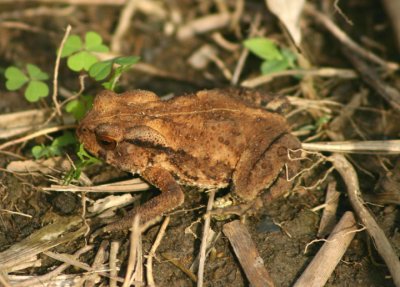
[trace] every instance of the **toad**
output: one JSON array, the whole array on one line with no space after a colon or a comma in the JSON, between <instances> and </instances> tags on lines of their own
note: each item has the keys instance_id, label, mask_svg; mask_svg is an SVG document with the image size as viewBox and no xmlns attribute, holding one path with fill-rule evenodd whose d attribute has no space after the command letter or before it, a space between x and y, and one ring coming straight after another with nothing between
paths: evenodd
<instances>
[{"instance_id":1,"label":"toad","mask_svg":"<svg viewBox=\"0 0 400 287\"><path fill-rule=\"evenodd\" d=\"M77 132L79 140L90 153L123 170L139 175L149 183L159 189L162 193L132 211L123 218L106 226L105 232L130 228L135 213L140 213L142 222L147 222L181 205L185 199L181 185L195 186L204 189L230 187L231 194L238 202L247 203L256 199L261 192L280 180L287 181L285 176L281 176L285 166L294 164L288 155L289 149L294 150L300 148L300 143L296 137L291 135L285 118L278 114L261 109L239 100L240 92L219 90L215 89L202 91L192 94L180 96L167 100L162 100L153 92L142 90L135 90L119 94L106 90L96 96L92 109L80 123ZM252 92L247 92L252 97Z\"/></svg>"}]
</instances>

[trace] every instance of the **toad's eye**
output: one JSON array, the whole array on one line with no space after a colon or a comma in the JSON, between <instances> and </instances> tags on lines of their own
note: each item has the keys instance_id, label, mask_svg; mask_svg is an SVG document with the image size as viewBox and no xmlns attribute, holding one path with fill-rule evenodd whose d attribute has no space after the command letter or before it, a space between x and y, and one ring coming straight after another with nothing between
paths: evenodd
<instances>
[{"instance_id":1,"label":"toad's eye","mask_svg":"<svg viewBox=\"0 0 400 287\"><path fill-rule=\"evenodd\" d=\"M99 145L103 148L107 150L111 150L115 149L117 142L116 144L116 140L110 137L102 135L96 135L96 139Z\"/></svg>"}]
</instances>

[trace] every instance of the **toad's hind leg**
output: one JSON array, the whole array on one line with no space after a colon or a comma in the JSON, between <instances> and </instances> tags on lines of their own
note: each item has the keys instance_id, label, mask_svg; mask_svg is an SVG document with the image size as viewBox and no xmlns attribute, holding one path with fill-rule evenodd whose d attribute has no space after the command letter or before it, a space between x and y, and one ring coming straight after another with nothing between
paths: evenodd
<instances>
[{"instance_id":1,"label":"toad's hind leg","mask_svg":"<svg viewBox=\"0 0 400 287\"><path fill-rule=\"evenodd\" d=\"M149 200L149 201L135 209L131 210L126 216L119 220L104 227L103 231L107 232L126 229L131 227L135 214L140 214L141 224L144 224L157 218L167 212L181 205L184 200L184 194L181 188L170 173L165 169L158 167L151 167L142 172L142 177L148 181L148 182L161 190L161 194Z\"/></svg>"},{"instance_id":2,"label":"toad's hind leg","mask_svg":"<svg viewBox=\"0 0 400 287\"><path fill-rule=\"evenodd\" d=\"M268 140L268 136L265 135L258 140L254 141L254 145L249 147L243 152L233 175L233 190L234 194L244 201L253 201L262 190L269 187L279 176L284 165L290 161L288 157L288 149L296 149L300 148L300 142L294 137L287 133L283 133L273 141Z\"/></svg>"}]
</instances>

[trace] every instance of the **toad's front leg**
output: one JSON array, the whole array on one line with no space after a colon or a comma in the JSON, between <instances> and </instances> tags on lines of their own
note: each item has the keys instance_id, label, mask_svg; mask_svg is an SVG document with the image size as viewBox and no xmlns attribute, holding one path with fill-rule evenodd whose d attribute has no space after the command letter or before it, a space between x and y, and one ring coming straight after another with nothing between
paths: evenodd
<instances>
[{"instance_id":1,"label":"toad's front leg","mask_svg":"<svg viewBox=\"0 0 400 287\"><path fill-rule=\"evenodd\" d=\"M141 222L143 224L149 221L153 220L167 212L181 205L184 201L184 194L181 188L170 173L163 168L154 166L146 169L142 174L143 178L152 185L160 189L161 194L153 198L144 204L130 211L126 216L119 220L104 227L102 231L109 232L119 230L128 229L132 224L135 214L140 214Z\"/></svg>"}]
</instances>

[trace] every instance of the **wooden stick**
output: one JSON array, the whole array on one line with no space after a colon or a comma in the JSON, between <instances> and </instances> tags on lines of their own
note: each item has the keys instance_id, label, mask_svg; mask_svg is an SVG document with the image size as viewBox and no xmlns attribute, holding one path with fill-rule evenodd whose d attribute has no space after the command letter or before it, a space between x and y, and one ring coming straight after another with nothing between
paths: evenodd
<instances>
[{"instance_id":1,"label":"wooden stick","mask_svg":"<svg viewBox=\"0 0 400 287\"><path fill-rule=\"evenodd\" d=\"M65 32L64 36L62 40L59 48L59 52L57 54L54 70L53 79L53 92L52 99L55 107L56 113L59 116L63 115L62 114L60 104L59 104L57 99L58 95L58 80L59 68L61 57L62 51L66 42L67 39L70 33L72 28L71 25L68 25Z\"/></svg>"},{"instance_id":2,"label":"wooden stick","mask_svg":"<svg viewBox=\"0 0 400 287\"><path fill-rule=\"evenodd\" d=\"M140 215L136 214L133 220L131 229L130 240L129 256L128 263L126 270L125 278L122 287L126 287L130 286L132 277L135 270L137 258L137 254L140 236L141 232L139 227L140 221Z\"/></svg>"},{"instance_id":3,"label":"wooden stick","mask_svg":"<svg viewBox=\"0 0 400 287\"><path fill-rule=\"evenodd\" d=\"M37 137L51 133L57 132L63 130L76 128L76 125L64 125L60 126L57 126L49 128L43 129L23 137L3 143L4 144L0 145L0 150L7 148L7 147L21 143Z\"/></svg>"},{"instance_id":4,"label":"wooden stick","mask_svg":"<svg viewBox=\"0 0 400 287\"><path fill-rule=\"evenodd\" d=\"M161 226L154 242L148 255L147 262L147 269L146 271L147 283L149 287L155 287L156 285L154 281L152 270L152 266L153 258L158 247L165 233L165 231L168 225L170 220L170 216L167 216Z\"/></svg>"},{"instance_id":5,"label":"wooden stick","mask_svg":"<svg viewBox=\"0 0 400 287\"><path fill-rule=\"evenodd\" d=\"M128 0L123 10L122 11L117 27L112 37L111 42L111 51L115 52L116 53L121 53L123 39L129 28L131 24L131 20L136 11L137 3L140 1L136 0Z\"/></svg>"},{"instance_id":6,"label":"wooden stick","mask_svg":"<svg viewBox=\"0 0 400 287\"><path fill-rule=\"evenodd\" d=\"M320 238L322 238L329 234L333 229L336 223L336 213L339 201L340 193L336 189L336 181L331 181L328 185L326 196L325 205L322 215L319 228L317 235Z\"/></svg>"},{"instance_id":7,"label":"wooden stick","mask_svg":"<svg viewBox=\"0 0 400 287\"><path fill-rule=\"evenodd\" d=\"M360 190L357 175L354 169L344 156L339 154L334 154L329 158L338 172L340 173L346 185L349 199L357 216L361 222L366 228L369 234L373 240L377 250L385 262L392 276L395 286L400 287L400 262L398 256L391 245L383 231L379 226L370 212L365 206L365 203L360 195Z\"/></svg>"},{"instance_id":8,"label":"wooden stick","mask_svg":"<svg viewBox=\"0 0 400 287\"><path fill-rule=\"evenodd\" d=\"M357 230L355 218L352 212L346 212L338 223L325 243L300 277L294 285L294 287L313 287L324 286L333 272L354 237Z\"/></svg>"},{"instance_id":9,"label":"wooden stick","mask_svg":"<svg viewBox=\"0 0 400 287\"><path fill-rule=\"evenodd\" d=\"M118 241L112 241L111 243L109 259L110 272L110 276L109 287L117 287L117 280L119 268L117 265L117 256L120 245L120 242Z\"/></svg>"},{"instance_id":10,"label":"wooden stick","mask_svg":"<svg viewBox=\"0 0 400 287\"><path fill-rule=\"evenodd\" d=\"M400 140L386 140L382 141L348 141L326 142L302 143L302 148L309 151L326 151L335 152L352 153L375 154L400 154Z\"/></svg>"},{"instance_id":11,"label":"wooden stick","mask_svg":"<svg viewBox=\"0 0 400 287\"><path fill-rule=\"evenodd\" d=\"M252 239L246 227L238 220L228 223L223 226L223 233L227 236L242 267L251 286L256 287L273 287L274 284L268 272L264 266L263 260L260 256Z\"/></svg>"},{"instance_id":12,"label":"wooden stick","mask_svg":"<svg viewBox=\"0 0 400 287\"><path fill-rule=\"evenodd\" d=\"M274 72L264 75L258 76L254 78L245 80L240 84L242 87L249 88L254 88L267 83L275 79L275 78L291 76L299 76L297 75L316 77L324 77L328 78L333 77L349 79L353 79L358 77L356 73L352 70L348 69L340 69L328 67L323 68L313 69L297 69L281 71Z\"/></svg>"},{"instance_id":13,"label":"wooden stick","mask_svg":"<svg viewBox=\"0 0 400 287\"><path fill-rule=\"evenodd\" d=\"M202 239L200 249L200 256L198 274L197 287L202 287L203 285L204 268L206 256L207 241L209 234L210 225L211 217L207 214L206 213L204 226ZM212 210L216 190L214 189L213 189L209 191L209 198L206 211L208 213Z\"/></svg>"}]
</instances>

